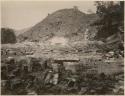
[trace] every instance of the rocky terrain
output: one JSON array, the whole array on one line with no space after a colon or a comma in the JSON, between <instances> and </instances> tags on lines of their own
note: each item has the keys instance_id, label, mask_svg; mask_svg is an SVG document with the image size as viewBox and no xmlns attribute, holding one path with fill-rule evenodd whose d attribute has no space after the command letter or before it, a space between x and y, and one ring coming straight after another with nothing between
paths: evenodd
<instances>
[{"instance_id":1,"label":"rocky terrain","mask_svg":"<svg viewBox=\"0 0 125 96\"><path fill-rule=\"evenodd\" d=\"M124 67L123 59L122 57L116 58L111 54L104 54L88 52L89 53L73 53L68 51L68 53L63 51L64 52L59 51L55 52L44 50L45 51L40 53L34 54L34 53L33 49L28 49L31 47L19 48L6 48L6 50L4 46L4 50L2 52L1 70L2 88L2 94L11 95L27 95L25 94L32 95L47 95L51 94L56 95L66 94L72 95L70 94L89 95L100 95L104 94L117 95L123 95L124 93ZM2 54L5 53L7 54Z\"/></svg>"},{"instance_id":2,"label":"rocky terrain","mask_svg":"<svg viewBox=\"0 0 125 96\"><path fill-rule=\"evenodd\" d=\"M12 44L2 44L1 51L1 93L5 95L108 95L106 94L113 95L124 95L124 60L123 62L124 56L124 52L114 51L113 50L108 52L99 49L104 49L103 42L94 40L94 38L96 31L94 27L90 27L91 22L98 17L94 14L86 14L80 11L76 8L72 8L70 9L64 9L60 10L48 15L45 19L18 36L18 43Z\"/></svg>"}]
</instances>

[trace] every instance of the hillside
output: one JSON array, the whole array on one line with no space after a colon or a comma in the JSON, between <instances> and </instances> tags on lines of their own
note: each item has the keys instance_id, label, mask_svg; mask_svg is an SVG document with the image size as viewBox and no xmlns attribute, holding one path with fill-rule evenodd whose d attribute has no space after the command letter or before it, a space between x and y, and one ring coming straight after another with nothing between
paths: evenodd
<instances>
[{"instance_id":1,"label":"hillside","mask_svg":"<svg viewBox=\"0 0 125 96\"><path fill-rule=\"evenodd\" d=\"M26 40L29 41L44 41L48 40L53 37L56 36L66 37L67 38L72 41L73 40L79 40L84 38L84 32L87 30L85 29L89 29L89 32L92 32L88 35L90 35L92 36L87 36L91 39L91 37L93 37L94 36L90 34L93 33L91 34L96 33L92 31L95 31L95 28L89 27L89 24L94 21L97 17L96 14L86 14L75 8L70 8L72 9L65 9L59 10L51 14L50 14L43 20L34 26L30 28L30 29L23 33L18 36L18 41L21 42Z\"/></svg>"}]
</instances>

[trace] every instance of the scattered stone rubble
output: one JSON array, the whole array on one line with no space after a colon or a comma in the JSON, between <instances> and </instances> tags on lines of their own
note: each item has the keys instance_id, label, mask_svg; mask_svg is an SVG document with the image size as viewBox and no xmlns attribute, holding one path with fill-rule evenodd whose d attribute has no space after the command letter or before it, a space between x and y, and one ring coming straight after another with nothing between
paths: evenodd
<instances>
[{"instance_id":1,"label":"scattered stone rubble","mask_svg":"<svg viewBox=\"0 0 125 96\"><path fill-rule=\"evenodd\" d=\"M18 59L15 57L11 56L4 59L1 66L2 92L2 94L11 95L27 95L25 94L32 95L37 95L62 94L66 94L73 95L71 94L88 95L100 95L104 94L119 95L123 95L124 92L123 85L124 80L123 69L119 69L122 71L118 71L114 70L108 73L106 69L106 71L99 71L99 65L102 66L101 68L108 63L107 62L96 60L89 58L87 58L83 60L66 60L60 59L56 60L52 58L39 58L33 57L19 56ZM76 67L74 67L75 72L69 68L68 70L67 67L69 65L65 65L66 62L71 62L68 64L76 64ZM122 65L123 62L113 62L115 63L110 62L109 65L113 65L111 64L117 65L117 70L119 65L118 64Z\"/></svg>"},{"instance_id":2,"label":"scattered stone rubble","mask_svg":"<svg viewBox=\"0 0 125 96\"><path fill-rule=\"evenodd\" d=\"M12 46L15 46L13 47L8 47L8 45L6 46L2 46L1 51L1 55L2 57L15 56L20 56L24 55L22 56L26 55L30 55L34 54L35 50L33 47L29 46L16 47L16 44Z\"/></svg>"}]
</instances>

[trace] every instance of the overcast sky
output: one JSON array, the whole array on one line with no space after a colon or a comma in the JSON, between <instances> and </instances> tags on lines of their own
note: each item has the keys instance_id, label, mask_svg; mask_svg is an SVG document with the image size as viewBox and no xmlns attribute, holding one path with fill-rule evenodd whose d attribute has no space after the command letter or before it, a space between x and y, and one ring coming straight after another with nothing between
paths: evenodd
<instances>
[{"instance_id":1,"label":"overcast sky","mask_svg":"<svg viewBox=\"0 0 125 96\"><path fill-rule=\"evenodd\" d=\"M96 11L96 7L94 6L94 2L83 1L53 1L49 2L51 1L7 1L5 2L6 1L2 2L2 7L1 9L2 13L1 11L2 15L1 17L2 21L2 24L1 22L2 27L7 27L17 29L21 29L33 26L34 25L44 19L48 14L49 13L55 12L56 11L60 9L69 8L73 8L73 6L78 6L79 10L81 10L81 11L86 13L88 10L92 10L94 12Z\"/></svg>"}]
</instances>

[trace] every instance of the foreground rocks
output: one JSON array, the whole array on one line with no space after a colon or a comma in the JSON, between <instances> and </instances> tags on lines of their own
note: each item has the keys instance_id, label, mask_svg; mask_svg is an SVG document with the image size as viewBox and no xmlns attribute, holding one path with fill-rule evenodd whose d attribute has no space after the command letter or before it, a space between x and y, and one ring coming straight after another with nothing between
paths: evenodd
<instances>
[{"instance_id":1,"label":"foreground rocks","mask_svg":"<svg viewBox=\"0 0 125 96\"><path fill-rule=\"evenodd\" d=\"M124 78L124 74L123 70L121 66L123 62L113 62L106 62L98 60L100 59L94 60L96 59L89 58L82 60L75 60L75 62L72 60L67 61L71 63L66 63L67 60L55 60L51 58L39 58L33 57L19 56L18 58L14 57L8 58L8 57L3 60L1 69L2 89L2 94L11 95L24 95L28 94L33 95L40 95L47 94L45 95L54 94L70 94L70 95L74 94L85 95L83 94L90 95L99 95L99 94L103 95L107 94L114 95L123 95L124 91L123 86ZM69 64L71 68L74 68L74 70L67 68L68 64ZM119 69L119 67L121 71L115 69ZM74 66L76 67L71 67ZM117 67L112 67L115 66ZM108 69L103 69L106 68Z\"/></svg>"}]
</instances>

